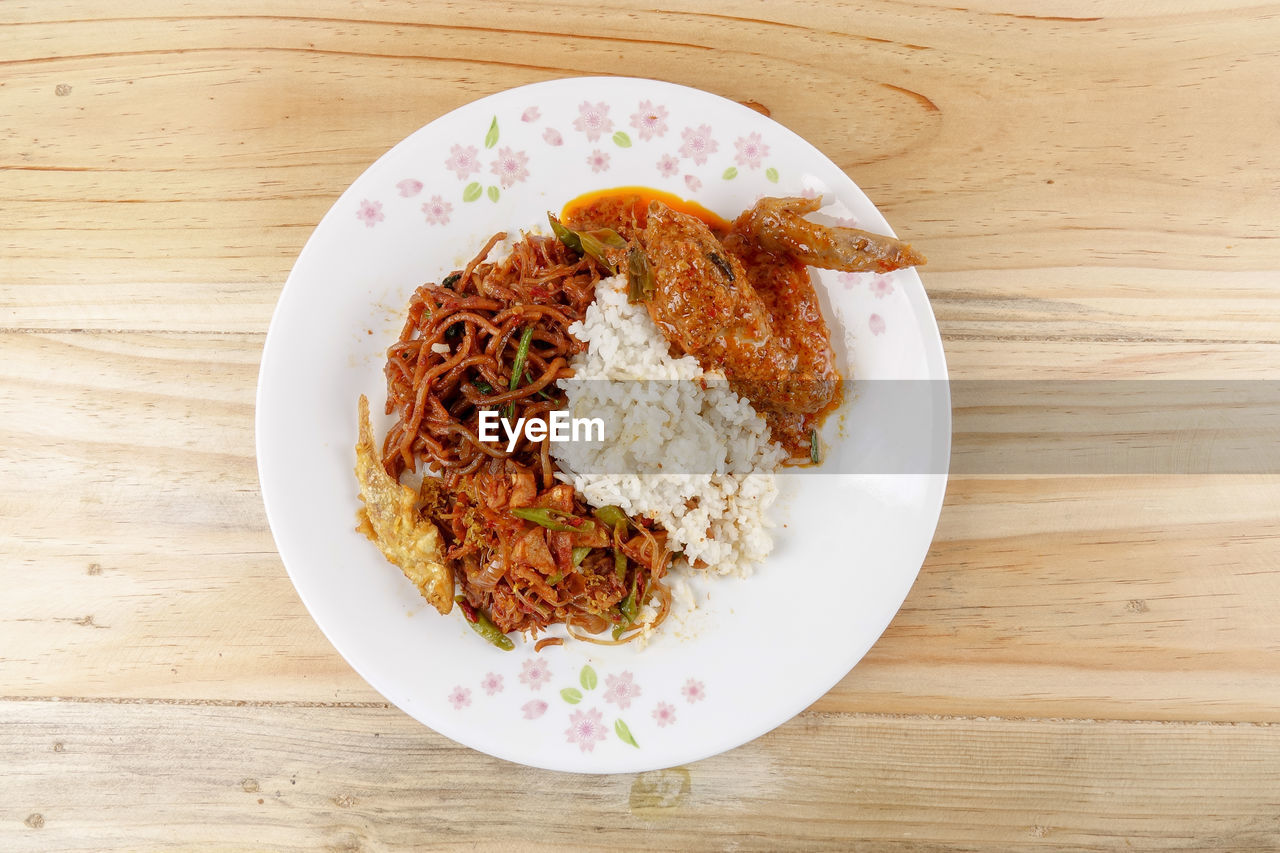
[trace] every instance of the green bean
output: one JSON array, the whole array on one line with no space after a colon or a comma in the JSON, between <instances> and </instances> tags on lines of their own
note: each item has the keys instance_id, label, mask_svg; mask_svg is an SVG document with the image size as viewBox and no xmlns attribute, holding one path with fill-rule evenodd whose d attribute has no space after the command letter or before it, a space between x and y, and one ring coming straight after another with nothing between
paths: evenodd
<instances>
[{"instance_id":1,"label":"green bean","mask_svg":"<svg viewBox=\"0 0 1280 853\"><path fill-rule=\"evenodd\" d=\"M575 568L580 565L593 549L589 547L579 546L572 549L572 564Z\"/></svg>"},{"instance_id":2,"label":"green bean","mask_svg":"<svg viewBox=\"0 0 1280 853\"><path fill-rule=\"evenodd\" d=\"M478 634L492 644L505 651L514 650L514 642L492 623L484 612L472 606L466 601L465 596L457 596L454 601L459 604L468 625Z\"/></svg>"},{"instance_id":3,"label":"green bean","mask_svg":"<svg viewBox=\"0 0 1280 853\"><path fill-rule=\"evenodd\" d=\"M626 514L620 507L613 505L606 505L593 510L594 516L607 526L613 528L627 524L629 520Z\"/></svg>"},{"instance_id":4,"label":"green bean","mask_svg":"<svg viewBox=\"0 0 1280 853\"><path fill-rule=\"evenodd\" d=\"M552 531L565 532L577 532L583 530L583 524L591 524L588 520L580 518L571 514L550 508L532 507L515 507L510 509L511 514L521 519L535 523Z\"/></svg>"},{"instance_id":5,"label":"green bean","mask_svg":"<svg viewBox=\"0 0 1280 853\"><path fill-rule=\"evenodd\" d=\"M637 601L637 577L633 577L632 583L629 594L619 605L619 611L621 615L621 621L614 631L613 635L615 639L625 630L633 625L639 613L639 605Z\"/></svg>"}]
</instances>

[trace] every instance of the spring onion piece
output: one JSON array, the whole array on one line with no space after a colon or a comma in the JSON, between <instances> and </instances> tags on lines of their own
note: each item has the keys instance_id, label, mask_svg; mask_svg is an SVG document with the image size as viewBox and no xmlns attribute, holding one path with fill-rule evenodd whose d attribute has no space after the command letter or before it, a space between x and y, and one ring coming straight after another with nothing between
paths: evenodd
<instances>
[{"instance_id":1,"label":"spring onion piece","mask_svg":"<svg viewBox=\"0 0 1280 853\"><path fill-rule=\"evenodd\" d=\"M534 330L532 323L522 331L514 361L508 391L514 391L519 384L528 354Z\"/></svg>"},{"instance_id":2,"label":"spring onion piece","mask_svg":"<svg viewBox=\"0 0 1280 853\"><path fill-rule=\"evenodd\" d=\"M583 248L578 233L563 225L555 216L548 212L548 219L553 232L567 247L576 251L582 254Z\"/></svg>"},{"instance_id":3,"label":"spring onion piece","mask_svg":"<svg viewBox=\"0 0 1280 853\"><path fill-rule=\"evenodd\" d=\"M592 510L595 517L610 528L615 528L621 525L627 524L629 520L625 512L615 505L607 505Z\"/></svg>"},{"instance_id":4,"label":"spring onion piece","mask_svg":"<svg viewBox=\"0 0 1280 853\"><path fill-rule=\"evenodd\" d=\"M593 548L582 546L578 547L574 547L572 551L572 565L575 567L579 566L590 552Z\"/></svg>"},{"instance_id":5,"label":"spring onion piece","mask_svg":"<svg viewBox=\"0 0 1280 853\"><path fill-rule=\"evenodd\" d=\"M553 531L564 532L574 532L584 530L583 525L591 525L590 521L565 512L549 508L531 507L514 507L510 509L511 514L523 520L532 522Z\"/></svg>"},{"instance_id":6,"label":"spring onion piece","mask_svg":"<svg viewBox=\"0 0 1280 853\"><path fill-rule=\"evenodd\" d=\"M652 293L655 287L654 278L646 256L643 250L637 247L632 247L628 253L628 301L634 303L646 301Z\"/></svg>"},{"instance_id":7,"label":"spring onion piece","mask_svg":"<svg viewBox=\"0 0 1280 853\"><path fill-rule=\"evenodd\" d=\"M472 384L477 390L484 394L489 395L494 393L494 389L487 382L482 379L473 379Z\"/></svg>"},{"instance_id":8,"label":"spring onion piece","mask_svg":"<svg viewBox=\"0 0 1280 853\"><path fill-rule=\"evenodd\" d=\"M478 634L492 644L505 651L514 650L514 642L502 632L492 623L484 612L474 607L467 602L465 596L457 596L454 601L459 604L468 625Z\"/></svg>"},{"instance_id":9,"label":"spring onion piece","mask_svg":"<svg viewBox=\"0 0 1280 853\"><path fill-rule=\"evenodd\" d=\"M577 234L583 253L593 258L612 275L617 274L617 268L605 257L604 250L609 244L595 235L601 232L585 232ZM617 237L616 233L609 231L613 236Z\"/></svg>"},{"instance_id":10,"label":"spring onion piece","mask_svg":"<svg viewBox=\"0 0 1280 853\"><path fill-rule=\"evenodd\" d=\"M579 232L569 228L559 221L555 216L548 212L548 219L554 234L569 248L593 258L598 262L612 275L617 273L617 268L605 257L604 248L610 248L620 250L626 248L626 242L616 231L606 228L585 232Z\"/></svg>"},{"instance_id":11,"label":"spring onion piece","mask_svg":"<svg viewBox=\"0 0 1280 853\"><path fill-rule=\"evenodd\" d=\"M445 277L441 283L443 287L452 289L454 284L461 278L461 273L455 272Z\"/></svg>"},{"instance_id":12,"label":"spring onion piece","mask_svg":"<svg viewBox=\"0 0 1280 853\"><path fill-rule=\"evenodd\" d=\"M821 460L821 454L818 434L816 429L810 429L810 458L813 464L820 464Z\"/></svg>"},{"instance_id":13,"label":"spring onion piece","mask_svg":"<svg viewBox=\"0 0 1280 853\"><path fill-rule=\"evenodd\" d=\"M546 400L551 400L553 399L551 395L547 393L545 388L538 391L537 396ZM532 384L533 380L530 372L527 368L524 373L524 380L526 384Z\"/></svg>"},{"instance_id":14,"label":"spring onion piece","mask_svg":"<svg viewBox=\"0 0 1280 853\"><path fill-rule=\"evenodd\" d=\"M627 248L627 243L617 232L609 228L601 228L587 233L605 246L615 249L623 249Z\"/></svg>"},{"instance_id":15,"label":"spring onion piece","mask_svg":"<svg viewBox=\"0 0 1280 853\"><path fill-rule=\"evenodd\" d=\"M549 586L553 586L564 579L564 573L557 572L547 577L546 582Z\"/></svg>"}]
</instances>

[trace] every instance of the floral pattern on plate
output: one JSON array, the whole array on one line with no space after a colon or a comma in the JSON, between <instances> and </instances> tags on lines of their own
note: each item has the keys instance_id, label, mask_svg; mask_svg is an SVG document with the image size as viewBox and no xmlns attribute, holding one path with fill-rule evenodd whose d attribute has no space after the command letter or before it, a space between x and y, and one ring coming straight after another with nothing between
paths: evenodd
<instances>
[{"instance_id":1,"label":"floral pattern on plate","mask_svg":"<svg viewBox=\"0 0 1280 853\"><path fill-rule=\"evenodd\" d=\"M638 749L642 747L622 715L614 717L610 728L605 715L608 709L593 703L597 698L621 711L630 710L634 702L642 710L638 701L644 692L631 670L605 674L604 689L600 691L600 679L594 667L587 663L578 670L576 684L561 689L558 694L566 707L564 716L551 721L552 726L566 721L565 742L585 753L594 753L596 746L609 739L610 729L619 743ZM554 679L546 658L532 657L522 661L519 679L529 691L535 692ZM649 716L658 728L666 728L677 724L676 707L668 701L660 700L648 707ZM552 706L545 700L533 698L518 706L523 720L534 721L542 719ZM702 701L707 695L703 681L688 677L679 692L687 704L692 705ZM471 707L472 688L459 684L448 693L447 700L456 712L463 712ZM504 683L502 675L490 672L480 679L478 688L491 698L502 692Z\"/></svg>"}]
</instances>

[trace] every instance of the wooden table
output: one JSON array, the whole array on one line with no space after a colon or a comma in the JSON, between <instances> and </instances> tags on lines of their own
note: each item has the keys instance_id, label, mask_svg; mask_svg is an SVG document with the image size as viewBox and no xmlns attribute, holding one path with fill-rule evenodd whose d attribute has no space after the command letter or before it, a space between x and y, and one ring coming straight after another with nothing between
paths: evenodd
<instances>
[{"instance_id":1,"label":"wooden table","mask_svg":"<svg viewBox=\"0 0 1280 853\"><path fill-rule=\"evenodd\" d=\"M1278 849L1280 834L1280 476L1248 474L953 476L934 545L903 610L868 657L823 699L769 736L693 766L631 776L579 777L517 767L453 744L388 705L335 654L299 602L274 548L259 496L253 442L254 383L268 319L294 257L331 202L372 160L413 130L459 104L517 84L583 74L651 75L760 104L839 163L931 260L924 272L955 379L1270 379L1280 372L1280 6L1216 1L991 3L684 2L656 12L649 3L195 2L5 2L0 5L0 686L0 850L193 848L382 850L440 846L779 849Z\"/></svg>"}]
</instances>

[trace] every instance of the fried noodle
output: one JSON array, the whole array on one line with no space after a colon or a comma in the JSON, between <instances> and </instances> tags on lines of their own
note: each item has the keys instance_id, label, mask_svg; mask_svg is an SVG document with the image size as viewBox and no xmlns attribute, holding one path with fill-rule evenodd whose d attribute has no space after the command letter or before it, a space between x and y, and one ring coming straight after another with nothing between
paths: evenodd
<instances>
[{"instance_id":1,"label":"fried noodle","mask_svg":"<svg viewBox=\"0 0 1280 853\"><path fill-rule=\"evenodd\" d=\"M672 597L662 582L670 561L663 531L642 517L610 530L567 484L557 482L548 439L534 443L519 433L510 451L505 428L493 444L480 440L480 412L493 409L513 425L521 419L544 420L567 404L555 381L573 375L568 361L586 347L567 328L584 317L601 277L611 274L596 260L568 248L559 239L524 235L501 261L487 261L489 253L507 237L500 231L462 269L414 291L399 339L386 352L387 414L397 417L382 444L382 462L389 475L398 478L407 470L422 472L421 511L438 525L446 544L445 555L468 605L483 612L503 633L519 629L533 635L552 624L564 623L572 636L598 643L628 642L643 632L633 615L654 595L660 603L653 627L667 615ZM539 524L511 512L521 508L560 514L539 516L560 524ZM590 636L614 628L612 641Z\"/></svg>"}]
</instances>

